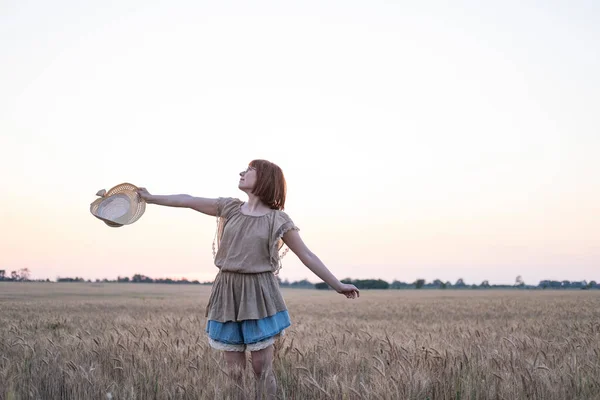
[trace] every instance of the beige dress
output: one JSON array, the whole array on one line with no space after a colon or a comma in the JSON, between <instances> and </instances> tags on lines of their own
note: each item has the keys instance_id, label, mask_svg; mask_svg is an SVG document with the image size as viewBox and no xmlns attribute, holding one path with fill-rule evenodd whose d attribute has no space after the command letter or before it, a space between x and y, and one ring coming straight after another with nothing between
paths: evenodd
<instances>
[{"instance_id":1,"label":"beige dress","mask_svg":"<svg viewBox=\"0 0 600 400\"><path fill-rule=\"evenodd\" d=\"M207 319L221 322L251 320L266 318L287 309L279 288L276 275L281 267L281 258L279 252L283 245L282 236L291 229L298 229L288 215L283 211L275 210L261 216L244 215L241 211L242 201L234 198L219 198L217 205L218 226L216 236L218 247L215 256L215 264L220 270L214 281L206 312Z\"/></svg>"}]
</instances>

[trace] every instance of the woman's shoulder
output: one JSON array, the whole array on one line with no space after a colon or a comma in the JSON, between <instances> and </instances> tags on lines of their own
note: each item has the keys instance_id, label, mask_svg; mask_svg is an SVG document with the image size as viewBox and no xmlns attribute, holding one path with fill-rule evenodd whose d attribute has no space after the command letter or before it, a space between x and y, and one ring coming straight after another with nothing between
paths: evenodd
<instances>
[{"instance_id":1,"label":"woman's shoulder","mask_svg":"<svg viewBox=\"0 0 600 400\"><path fill-rule=\"evenodd\" d=\"M227 217L233 212L240 209L239 208L243 202L240 199L232 197L219 197L217 200L217 216L222 217Z\"/></svg>"},{"instance_id":2,"label":"woman's shoulder","mask_svg":"<svg viewBox=\"0 0 600 400\"><path fill-rule=\"evenodd\" d=\"M281 210L277 210L273 213L274 215L274 224L276 230L293 228L299 230L296 226L294 222L287 212Z\"/></svg>"},{"instance_id":3,"label":"woman's shoulder","mask_svg":"<svg viewBox=\"0 0 600 400\"><path fill-rule=\"evenodd\" d=\"M287 220L291 221L291 218L288 213L282 210L275 210L274 214L277 219Z\"/></svg>"},{"instance_id":4,"label":"woman's shoulder","mask_svg":"<svg viewBox=\"0 0 600 400\"><path fill-rule=\"evenodd\" d=\"M231 203L243 203L243 201L238 198L232 197L218 197L217 200L225 205Z\"/></svg>"}]
</instances>

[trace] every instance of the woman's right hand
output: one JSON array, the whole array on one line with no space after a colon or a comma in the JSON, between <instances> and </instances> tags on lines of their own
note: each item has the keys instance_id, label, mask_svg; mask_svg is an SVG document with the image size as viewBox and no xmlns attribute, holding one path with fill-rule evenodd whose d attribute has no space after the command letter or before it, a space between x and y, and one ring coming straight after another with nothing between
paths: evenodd
<instances>
[{"instance_id":1,"label":"woman's right hand","mask_svg":"<svg viewBox=\"0 0 600 400\"><path fill-rule=\"evenodd\" d=\"M360 293L359 289L355 286L351 284L342 284L340 288L336 291L339 292L337 293L344 294L347 298L352 299L360 297Z\"/></svg>"},{"instance_id":2,"label":"woman's right hand","mask_svg":"<svg viewBox=\"0 0 600 400\"><path fill-rule=\"evenodd\" d=\"M138 196L145 201L149 201L152 195L148 192L146 188L141 187L137 189Z\"/></svg>"}]
</instances>

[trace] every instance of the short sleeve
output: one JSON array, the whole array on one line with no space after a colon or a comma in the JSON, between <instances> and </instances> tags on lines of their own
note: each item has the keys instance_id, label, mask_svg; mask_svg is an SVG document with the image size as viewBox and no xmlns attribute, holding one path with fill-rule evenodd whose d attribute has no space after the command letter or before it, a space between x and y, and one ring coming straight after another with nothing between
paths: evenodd
<instances>
[{"instance_id":1,"label":"short sleeve","mask_svg":"<svg viewBox=\"0 0 600 400\"><path fill-rule=\"evenodd\" d=\"M236 206L239 207L243 203L239 199L228 197L219 197L217 200L217 217L221 217L228 218L231 212L234 211Z\"/></svg>"},{"instance_id":2,"label":"short sleeve","mask_svg":"<svg viewBox=\"0 0 600 400\"><path fill-rule=\"evenodd\" d=\"M271 262L276 274L281 268L281 259L287 251L280 255L279 252L284 245L282 238L288 231L293 230L299 231L299 229L288 215L282 211L275 212L276 213L271 231L270 244L270 256Z\"/></svg>"}]
</instances>

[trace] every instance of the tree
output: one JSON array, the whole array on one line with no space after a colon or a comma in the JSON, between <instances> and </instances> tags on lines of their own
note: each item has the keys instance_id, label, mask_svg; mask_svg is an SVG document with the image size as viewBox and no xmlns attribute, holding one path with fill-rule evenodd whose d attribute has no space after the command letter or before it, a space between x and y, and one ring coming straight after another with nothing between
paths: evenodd
<instances>
[{"instance_id":1,"label":"tree","mask_svg":"<svg viewBox=\"0 0 600 400\"><path fill-rule=\"evenodd\" d=\"M389 283L383 280L379 279L366 279L362 280L354 280L349 283L356 285L355 286L359 289L389 289Z\"/></svg>"},{"instance_id":2,"label":"tree","mask_svg":"<svg viewBox=\"0 0 600 400\"><path fill-rule=\"evenodd\" d=\"M0 270L0 281L5 279L5 270Z\"/></svg>"},{"instance_id":3,"label":"tree","mask_svg":"<svg viewBox=\"0 0 600 400\"><path fill-rule=\"evenodd\" d=\"M425 282L425 280L423 279L419 279L415 281L415 285L416 289L420 289L424 286Z\"/></svg>"},{"instance_id":4,"label":"tree","mask_svg":"<svg viewBox=\"0 0 600 400\"><path fill-rule=\"evenodd\" d=\"M18 271L11 271L11 279L15 281L18 280L19 280L19 276L17 272Z\"/></svg>"},{"instance_id":5,"label":"tree","mask_svg":"<svg viewBox=\"0 0 600 400\"><path fill-rule=\"evenodd\" d=\"M455 286L458 287L465 287L466 285L463 279L461 278L459 278L456 283Z\"/></svg>"},{"instance_id":6,"label":"tree","mask_svg":"<svg viewBox=\"0 0 600 400\"><path fill-rule=\"evenodd\" d=\"M410 287L410 284L396 280L394 280L390 286L391 289L402 289Z\"/></svg>"},{"instance_id":7,"label":"tree","mask_svg":"<svg viewBox=\"0 0 600 400\"><path fill-rule=\"evenodd\" d=\"M280 277L278 275L277 279L280 287L286 287L290 286L290 282L289 281L286 277L286 279L282 281Z\"/></svg>"},{"instance_id":8,"label":"tree","mask_svg":"<svg viewBox=\"0 0 600 400\"><path fill-rule=\"evenodd\" d=\"M310 283L308 280L304 279L300 281L295 281L290 284L290 287L295 288L313 288L314 286L314 284Z\"/></svg>"},{"instance_id":9,"label":"tree","mask_svg":"<svg viewBox=\"0 0 600 400\"><path fill-rule=\"evenodd\" d=\"M132 277L131 282L140 283L152 283L153 281L153 279L144 275L140 274L136 274Z\"/></svg>"},{"instance_id":10,"label":"tree","mask_svg":"<svg viewBox=\"0 0 600 400\"><path fill-rule=\"evenodd\" d=\"M487 280L485 280L481 283L481 287L484 288L489 288L490 286L489 281Z\"/></svg>"},{"instance_id":11,"label":"tree","mask_svg":"<svg viewBox=\"0 0 600 400\"><path fill-rule=\"evenodd\" d=\"M320 282L320 283L315 284L315 288L321 290L325 290L329 289L329 285L328 284L324 282Z\"/></svg>"},{"instance_id":12,"label":"tree","mask_svg":"<svg viewBox=\"0 0 600 400\"><path fill-rule=\"evenodd\" d=\"M515 286L523 287L525 284L521 275L518 275L515 280Z\"/></svg>"},{"instance_id":13,"label":"tree","mask_svg":"<svg viewBox=\"0 0 600 400\"><path fill-rule=\"evenodd\" d=\"M30 272L28 268L24 268L19 271L19 279L23 281L28 281L30 277Z\"/></svg>"}]
</instances>

